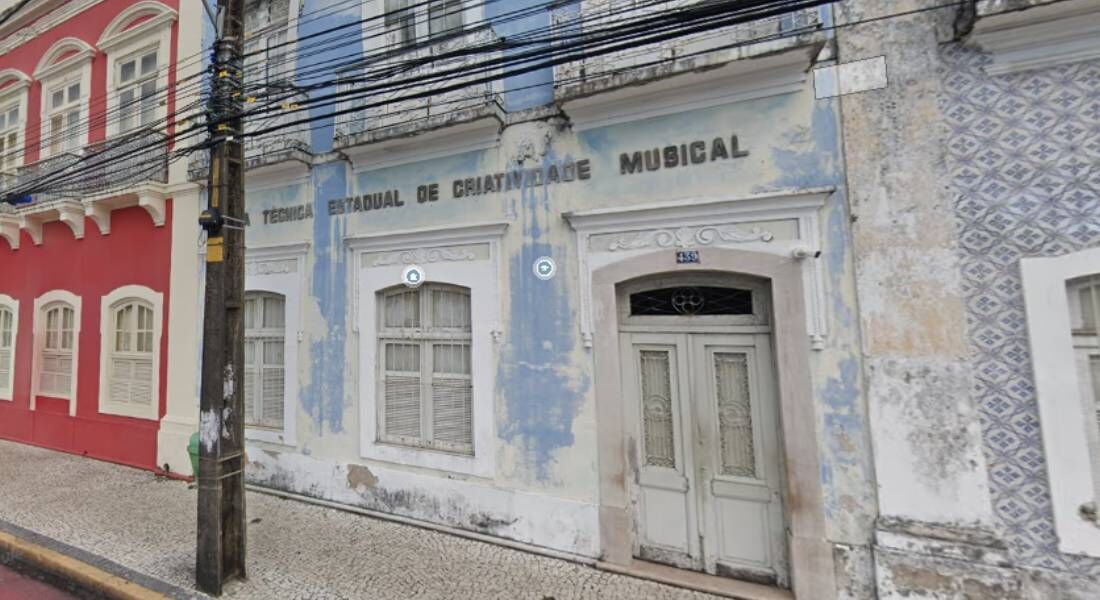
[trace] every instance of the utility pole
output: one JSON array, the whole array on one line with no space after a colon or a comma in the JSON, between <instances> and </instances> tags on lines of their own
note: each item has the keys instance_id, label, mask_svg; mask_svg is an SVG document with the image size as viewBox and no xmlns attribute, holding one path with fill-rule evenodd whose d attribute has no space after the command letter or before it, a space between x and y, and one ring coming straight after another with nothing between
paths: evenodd
<instances>
[{"instance_id":1,"label":"utility pole","mask_svg":"<svg viewBox=\"0 0 1100 600\"><path fill-rule=\"evenodd\" d=\"M244 480L243 342L244 246L244 160L241 109L244 0L218 0L209 114L211 151L208 179L208 207L200 217L200 224L207 233L206 277L200 403L200 443L196 575L199 589L211 595L220 595L227 580L245 577L246 531Z\"/></svg>"}]
</instances>

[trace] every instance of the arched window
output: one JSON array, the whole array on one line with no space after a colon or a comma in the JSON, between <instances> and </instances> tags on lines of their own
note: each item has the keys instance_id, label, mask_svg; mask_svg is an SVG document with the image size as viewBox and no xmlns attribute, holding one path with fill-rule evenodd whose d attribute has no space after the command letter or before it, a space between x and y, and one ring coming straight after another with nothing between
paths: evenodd
<instances>
[{"instance_id":1,"label":"arched window","mask_svg":"<svg viewBox=\"0 0 1100 600\"><path fill-rule=\"evenodd\" d=\"M112 346L109 367L109 401L116 406L125 405L147 407L153 405L155 396L154 383L154 326L154 308L144 300L126 299L112 305Z\"/></svg>"},{"instance_id":2,"label":"arched window","mask_svg":"<svg viewBox=\"0 0 1100 600\"><path fill-rule=\"evenodd\" d=\"M73 385L73 353L76 341L75 328L75 309L65 302L54 302L43 307L44 321L41 369L39 373L38 392L43 395L67 398L71 396Z\"/></svg>"},{"instance_id":3,"label":"arched window","mask_svg":"<svg viewBox=\"0 0 1100 600\"><path fill-rule=\"evenodd\" d=\"M16 324L15 311L6 304L0 303L0 399L12 399L15 350Z\"/></svg>"},{"instance_id":4,"label":"arched window","mask_svg":"<svg viewBox=\"0 0 1100 600\"><path fill-rule=\"evenodd\" d=\"M379 441L469 454L473 453L471 353L471 314L470 293L467 288L438 284L426 284L417 289L395 288L379 293L380 320L379 333L379 352L381 373Z\"/></svg>"},{"instance_id":5,"label":"arched window","mask_svg":"<svg viewBox=\"0 0 1100 600\"><path fill-rule=\"evenodd\" d=\"M258 427L281 430L284 426L284 413L285 397L286 299L283 295L266 292L247 292L245 298L245 353L244 388L245 424L250 427Z\"/></svg>"}]
</instances>

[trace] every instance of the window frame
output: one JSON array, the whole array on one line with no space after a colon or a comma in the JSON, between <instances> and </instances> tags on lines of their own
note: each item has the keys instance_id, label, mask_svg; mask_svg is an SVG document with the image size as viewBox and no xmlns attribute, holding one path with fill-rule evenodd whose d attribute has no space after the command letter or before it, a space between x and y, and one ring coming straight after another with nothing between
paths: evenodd
<instances>
[{"instance_id":1,"label":"window frame","mask_svg":"<svg viewBox=\"0 0 1100 600\"><path fill-rule=\"evenodd\" d=\"M66 290L51 290L37 297L34 304L34 350L32 372L32 386L30 402L30 410L36 410L38 395L69 401L69 415L75 417L79 390L79 366L81 335L82 307L82 298ZM72 330L73 340L72 357L70 371L70 389L67 395L45 394L41 392L41 378L46 348L46 319L47 311L60 305L66 305L74 311L74 317Z\"/></svg>"},{"instance_id":2,"label":"window frame","mask_svg":"<svg viewBox=\"0 0 1100 600\"><path fill-rule=\"evenodd\" d=\"M305 258L309 248L308 242L266 246L255 246L246 248L245 267L245 293L256 292L276 294L284 297L284 399L283 430L249 426L245 427L245 440L295 447L297 443L297 416L300 396L299 383L299 351L303 334L303 297L305 286Z\"/></svg>"},{"instance_id":3,"label":"window frame","mask_svg":"<svg viewBox=\"0 0 1100 600\"><path fill-rule=\"evenodd\" d=\"M285 39L275 44L285 44L279 54L282 54L286 62L284 66L277 68L281 78L273 80L265 67L264 86L270 85L272 81L291 81L296 71L297 54L295 50L296 34L296 28L290 25L299 5L298 0L289 0L286 21L279 23L269 23L252 32L246 33L243 45L245 55L249 53L248 45L260 38L264 53L261 59L261 63L266 63L270 56L273 37L281 34L285 35ZM246 59L246 72L250 68ZM260 0L260 2L271 2L271 0ZM257 82L249 82L248 85L253 85Z\"/></svg>"},{"instance_id":4,"label":"window frame","mask_svg":"<svg viewBox=\"0 0 1100 600\"><path fill-rule=\"evenodd\" d=\"M365 16L382 15L385 35L372 35L366 30L367 52L387 50L394 53L398 53L417 47L419 43L430 44L452 35L461 35L471 30L471 23L478 24L484 22L484 6L480 3L473 3L468 0L461 0L460 24L456 29L443 31L435 34L431 33L431 18L428 5L414 0L404 0L404 4L410 8L402 9L411 12L413 39L405 42L400 46L395 45L398 28L396 19L391 20L388 15L391 11L386 11L386 0L374 0L362 3ZM363 27L369 27L374 22L368 19Z\"/></svg>"},{"instance_id":5,"label":"window frame","mask_svg":"<svg viewBox=\"0 0 1100 600\"><path fill-rule=\"evenodd\" d=\"M15 127L16 139L15 148L19 150L19 155L15 157L15 163L9 167L4 166L3 156L0 156L0 173L12 173L19 167L25 164L26 156L26 136L27 122L29 121L28 104L29 91L31 78L21 71L14 69L2 69L0 73L0 83L6 84L0 91L0 106L6 111L17 107L23 117L22 127ZM10 154L11 150L7 148L4 154Z\"/></svg>"},{"instance_id":6,"label":"window frame","mask_svg":"<svg viewBox=\"0 0 1100 600\"><path fill-rule=\"evenodd\" d=\"M1099 432L1095 416L1087 414L1077 366L1067 285L1069 281L1100 272L1100 247L1054 257L1021 258L1021 270L1032 361L1046 464L1050 481L1052 505L1059 547L1062 552L1100 557L1100 528L1095 514L1100 500L1097 492L1100 487L1100 452L1096 451Z\"/></svg>"},{"instance_id":7,"label":"window frame","mask_svg":"<svg viewBox=\"0 0 1100 600\"><path fill-rule=\"evenodd\" d=\"M412 290L400 284L376 292L379 299L411 291L418 294L417 299L420 323L416 328L398 328L385 326L385 301L376 302L378 324L377 329L377 380L377 442L381 444L392 444L404 447L470 456L474 455L473 439L476 423L473 408L473 376L472 371L454 379L468 379L471 390L470 421L471 425L469 446L434 439L432 383L436 375L434 367L434 346L439 345L467 345L468 359L472 366L473 312L471 302L471 291L468 287L436 282L427 282ZM415 438L385 432L385 389L387 374L385 355L386 345L391 344L416 345L419 349L420 413L421 435ZM437 290L463 294L467 300L467 305L471 326L469 330L439 327L434 323L429 322L432 306L429 292Z\"/></svg>"},{"instance_id":8,"label":"window frame","mask_svg":"<svg viewBox=\"0 0 1100 600\"><path fill-rule=\"evenodd\" d=\"M19 310L19 300L4 294L0 294L0 312L6 310L12 312L11 343L10 364L8 370L8 377L6 381L0 381L0 401L14 401L14 393L15 376L18 354ZM0 344L2 344L2 330L0 330Z\"/></svg>"},{"instance_id":9,"label":"window frame","mask_svg":"<svg viewBox=\"0 0 1100 600\"><path fill-rule=\"evenodd\" d=\"M88 131L79 131L87 122L88 88L82 73L76 72L54 79L48 84L43 83L43 111L41 120L44 140L41 153L48 158L66 154L80 154L87 143ZM67 116L75 110L78 130L76 134L66 135L61 139L59 148L55 152L53 142L56 136L52 124L53 117L60 115L62 120L62 133L69 129ZM52 96L59 91L66 99L59 109L52 106ZM75 101L67 100L68 92L72 85L79 85L80 94Z\"/></svg>"},{"instance_id":10,"label":"window frame","mask_svg":"<svg viewBox=\"0 0 1100 600\"><path fill-rule=\"evenodd\" d=\"M162 397L160 382L162 378L161 369L163 322L163 294L144 286L136 285L126 285L117 288L102 297L100 301L100 347L99 394L98 411L102 414L153 420L159 420ZM152 309L153 315L152 344L151 360L152 364L152 379L150 383L153 394L152 399L148 406L116 403L111 400L111 360L120 353L115 349L116 333L115 315L118 309L132 303L143 304ZM125 357L131 357L135 352L124 352Z\"/></svg>"},{"instance_id":11,"label":"window frame","mask_svg":"<svg viewBox=\"0 0 1100 600\"><path fill-rule=\"evenodd\" d=\"M142 123L142 117L145 113L142 104L142 87L151 81L154 85L154 100L158 96L161 90L159 83L162 58L159 46L155 44L137 50L117 59L114 63L114 71L112 75L118 99L119 112L114 120L119 133L124 134L147 127L154 126L157 119L157 110L158 102L153 105L149 123ZM134 124L128 128L122 128L121 95L131 89L135 90L135 99L130 101L134 104L130 117L135 120ZM140 72L142 59L151 54L155 55L156 61L154 71L150 74L144 75ZM135 74L131 81L122 82L122 67L132 59L135 66Z\"/></svg>"},{"instance_id":12,"label":"window frame","mask_svg":"<svg viewBox=\"0 0 1100 600\"><path fill-rule=\"evenodd\" d=\"M287 317L287 299L285 295L267 290L256 290L250 289L245 292L245 304L249 302L251 296L256 297L259 301L262 313L259 318L262 323L266 312L263 301L268 298L277 298L283 302L283 325L282 329L267 328L262 326L249 329L246 322L244 329L244 336L246 347L250 340L260 343L256 356L262 357L264 353L262 343L280 338L283 343L283 360L281 366L284 376L282 427L272 427L254 423L249 423L247 417L247 397L245 401L245 427L251 429L281 432L285 429L286 422L287 402L286 375L287 368L286 361L287 331L286 327ZM267 365L263 358L258 358L261 367L257 382L262 390L263 367ZM242 372L246 372L249 367L246 351L246 362L242 368ZM245 390L244 383L246 379L242 376L242 395ZM263 411L264 403L261 399L261 412Z\"/></svg>"},{"instance_id":13,"label":"window frame","mask_svg":"<svg viewBox=\"0 0 1100 600\"><path fill-rule=\"evenodd\" d=\"M106 29L98 44L107 57L107 103L106 110L108 115L118 115L123 89L120 79L120 65L136 55L144 54L155 49L157 54L157 68L153 77L147 78L156 81L156 101L150 125L140 125L140 101L135 112L139 120L137 125L127 130L121 129L121 120L117 118L108 119L106 125L106 135L108 139L142 130L147 127L153 129L167 125L168 113L168 99L176 92L168 86L168 73L172 70L171 37L172 26L176 21L176 12L158 2L139 2L118 15ZM126 26L148 14L153 16L130 27Z\"/></svg>"},{"instance_id":14,"label":"window frame","mask_svg":"<svg viewBox=\"0 0 1100 600\"><path fill-rule=\"evenodd\" d=\"M0 154L0 173L13 173L16 169L24 164L25 154L25 132L27 119L25 90L22 89L14 93L0 94L0 113L5 115L15 108L23 118L14 126L10 125L10 119L6 124L5 128L0 130L0 143L4 144ZM6 138L15 134L14 144L9 145ZM12 164L9 165L9 158Z\"/></svg>"},{"instance_id":15,"label":"window frame","mask_svg":"<svg viewBox=\"0 0 1100 600\"><path fill-rule=\"evenodd\" d=\"M495 399L497 394L496 363L500 337L501 302L499 274L502 270L500 244L508 222L483 222L464 226L424 228L395 233L354 236L347 239L353 294L352 319L358 338L358 366L357 373L360 429L360 457L431 470L441 473L488 478L495 476L496 454ZM378 342L378 292L401 280L401 272L412 261L417 261L425 270L425 283L442 283L469 289L471 310L471 373L473 389L473 456L378 442L378 375L377 364Z\"/></svg>"},{"instance_id":16,"label":"window frame","mask_svg":"<svg viewBox=\"0 0 1100 600\"><path fill-rule=\"evenodd\" d=\"M43 56L34 74L34 78L40 82L41 96L38 109L40 117L39 140L39 161L68 153L79 154L88 143L90 133L89 118L92 60L96 51L84 41L74 38L65 38L55 43ZM81 130L75 137L77 147L70 150L63 148L57 153L52 153L50 145L51 133L49 119L53 112L50 108L51 92L60 87L66 88L75 81L80 84L81 95L78 101L79 107L78 123ZM76 50L70 56L52 63L53 59Z\"/></svg>"}]
</instances>

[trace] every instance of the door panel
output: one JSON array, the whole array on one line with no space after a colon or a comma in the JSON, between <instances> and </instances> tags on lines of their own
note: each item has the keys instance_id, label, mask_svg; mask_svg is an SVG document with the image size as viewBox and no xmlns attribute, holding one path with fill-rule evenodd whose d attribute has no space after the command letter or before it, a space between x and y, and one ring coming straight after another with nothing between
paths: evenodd
<instances>
[{"instance_id":1,"label":"door panel","mask_svg":"<svg viewBox=\"0 0 1100 600\"><path fill-rule=\"evenodd\" d=\"M687 568L697 568L699 553L695 507L691 448L684 444L684 423L690 423L689 408L685 404L688 381L683 375L687 369L686 338L681 335L649 334L622 334L622 356L629 357L623 366L623 388L628 399L626 413L628 429L634 442L637 486L633 500L637 531L635 553L648 559Z\"/></svg>"},{"instance_id":2,"label":"door panel","mask_svg":"<svg viewBox=\"0 0 1100 600\"><path fill-rule=\"evenodd\" d=\"M784 524L781 498L782 468L778 439L779 424L771 364L769 335L693 335L691 348L695 379L693 405L700 423L699 430L703 451L697 452L702 488L709 493L700 494L701 520L712 534L703 536L706 569L713 573L735 573L755 579L785 584L787 580Z\"/></svg>"}]
</instances>

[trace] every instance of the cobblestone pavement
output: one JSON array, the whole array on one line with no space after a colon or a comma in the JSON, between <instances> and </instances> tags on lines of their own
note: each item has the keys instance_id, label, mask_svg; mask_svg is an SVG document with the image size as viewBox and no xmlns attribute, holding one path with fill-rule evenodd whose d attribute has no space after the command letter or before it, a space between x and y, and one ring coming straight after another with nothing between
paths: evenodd
<instances>
[{"instance_id":1,"label":"cobblestone pavement","mask_svg":"<svg viewBox=\"0 0 1100 600\"><path fill-rule=\"evenodd\" d=\"M256 493L247 494L249 581L231 586L224 597L272 599L292 598L435 599L463 598L561 600L585 598L703 600L717 597L602 571L577 564L414 527ZM143 471L0 440L0 519L182 589L193 590L194 547L196 535L196 492L185 483L163 479Z\"/></svg>"}]
</instances>

